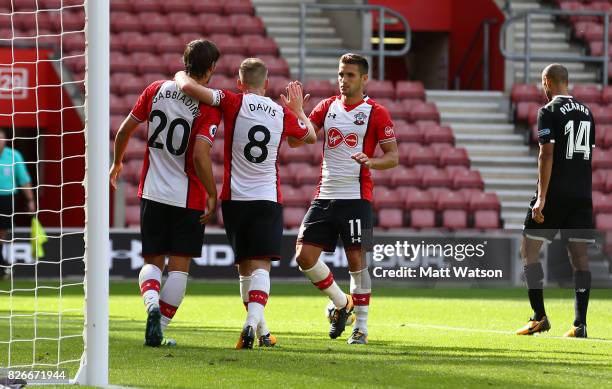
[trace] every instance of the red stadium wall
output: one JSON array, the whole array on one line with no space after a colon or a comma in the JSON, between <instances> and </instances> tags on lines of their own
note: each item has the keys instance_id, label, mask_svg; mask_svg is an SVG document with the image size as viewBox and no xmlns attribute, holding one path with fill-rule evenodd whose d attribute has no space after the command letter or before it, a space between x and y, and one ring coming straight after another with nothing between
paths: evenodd
<instances>
[{"instance_id":1,"label":"red stadium wall","mask_svg":"<svg viewBox=\"0 0 612 389\"><path fill-rule=\"evenodd\" d=\"M404 15L414 32L447 32L449 36L449 82L452 83L456 72L472 40L479 28L482 20L492 18L500 21L491 28L490 42L490 71L491 89L498 90L503 90L504 84L504 61L499 49L499 33L500 27L505 18L503 14L492 0L430 0L426 1L418 0L369 0L370 4L384 5ZM482 55L482 38L481 36L465 67L461 79L462 85L466 85L471 70L475 68L479 59ZM482 77L476 77L470 89L482 89ZM396 31L402 28L400 23L393 25L387 25L386 29L390 31ZM373 26L377 26L376 20Z\"/></svg>"},{"instance_id":2,"label":"red stadium wall","mask_svg":"<svg viewBox=\"0 0 612 389\"><path fill-rule=\"evenodd\" d=\"M16 89L13 109L11 92L5 89L0 91L0 127L14 128L16 133L20 134L20 128L26 129L37 128L42 136L38 141L38 151L40 160L46 160L35 165L28 164L29 172L40 187L38 193L40 213L39 217L45 226L81 227L84 223L84 212L82 208L70 209L84 204L84 189L81 183L83 179L85 167L84 154L85 149L82 131L84 125L75 108L66 108L74 105L67 93L61 86L60 80L51 62L39 62L50 57L50 51L43 49L38 50L29 48L17 48L13 49L9 48L0 48L0 77L4 81L2 87L10 89L11 64L14 63L13 73L21 76L15 81L16 86L39 86L37 94L33 88L22 94ZM10 115L14 112L23 112L18 114ZM64 187L58 187L63 181ZM58 112L44 112L45 110ZM45 162L50 160L58 162Z\"/></svg>"}]
</instances>

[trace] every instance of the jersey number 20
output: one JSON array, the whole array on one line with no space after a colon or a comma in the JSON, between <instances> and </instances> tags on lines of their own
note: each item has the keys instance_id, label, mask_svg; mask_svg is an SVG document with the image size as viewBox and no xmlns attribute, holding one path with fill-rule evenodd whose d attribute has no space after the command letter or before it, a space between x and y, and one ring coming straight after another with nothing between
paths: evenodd
<instances>
[{"instance_id":1,"label":"jersey number 20","mask_svg":"<svg viewBox=\"0 0 612 389\"><path fill-rule=\"evenodd\" d=\"M577 133L575 135L574 125L574 121L571 120L566 123L564 135L568 135L566 155L566 159L573 159L574 153L584 153L584 160L590 160L590 133L591 123L588 121L580 121Z\"/></svg>"},{"instance_id":2,"label":"jersey number 20","mask_svg":"<svg viewBox=\"0 0 612 389\"><path fill-rule=\"evenodd\" d=\"M187 148L191 129L188 122L182 118L175 118L170 124L166 136L166 141L165 143L168 150L171 154L178 156L184 154ZM160 122L149 139L148 140L148 146L152 148L163 149L163 143L156 141L159 135L166 127L168 119L165 113L160 110L155 110L150 113L149 120L152 123L155 117L159 118ZM177 126L183 127L183 133L181 142L178 148L175 148L173 142L174 133Z\"/></svg>"}]
</instances>

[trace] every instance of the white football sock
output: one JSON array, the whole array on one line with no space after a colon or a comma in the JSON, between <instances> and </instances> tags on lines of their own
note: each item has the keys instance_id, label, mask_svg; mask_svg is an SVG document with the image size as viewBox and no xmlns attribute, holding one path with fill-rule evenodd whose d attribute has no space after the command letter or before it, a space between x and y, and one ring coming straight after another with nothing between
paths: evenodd
<instances>
[{"instance_id":1,"label":"white football sock","mask_svg":"<svg viewBox=\"0 0 612 389\"><path fill-rule=\"evenodd\" d=\"M141 269L139 276L139 283L141 292L147 312L154 307L159 307L159 295L162 272L158 267L152 264L145 264Z\"/></svg>"},{"instance_id":2,"label":"white football sock","mask_svg":"<svg viewBox=\"0 0 612 389\"><path fill-rule=\"evenodd\" d=\"M252 272L249 293L248 311L245 326L251 326L255 329L257 329L258 325L264 317L264 309L267 302L270 290L270 281L269 272L263 269L257 269Z\"/></svg>"},{"instance_id":3,"label":"white football sock","mask_svg":"<svg viewBox=\"0 0 612 389\"><path fill-rule=\"evenodd\" d=\"M161 319L162 330L164 331L174 316L184 297L188 278L188 273L179 271L170 271L161 291L159 304L162 316Z\"/></svg>"},{"instance_id":4,"label":"white football sock","mask_svg":"<svg viewBox=\"0 0 612 389\"><path fill-rule=\"evenodd\" d=\"M240 288L240 294L244 305L248 313L249 294L249 290L251 282L251 276L239 276ZM270 332L264 317L263 316L256 330L256 334L258 338L265 335L269 334Z\"/></svg>"},{"instance_id":5,"label":"white football sock","mask_svg":"<svg viewBox=\"0 0 612 389\"><path fill-rule=\"evenodd\" d=\"M350 289L353 301L356 320L354 327L358 329L365 334L367 334L367 324L370 298L371 294L371 280L369 272L367 268L361 270L356 272L349 272L351 280L350 283Z\"/></svg>"},{"instance_id":6,"label":"white football sock","mask_svg":"<svg viewBox=\"0 0 612 389\"><path fill-rule=\"evenodd\" d=\"M333 302L336 308L343 308L348 304L346 294L342 291L334 280L333 275L327 265L319 259L315 265L309 269L304 270L300 268L304 275L318 288L323 292L328 295Z\"/></svg>"}]
</instances>

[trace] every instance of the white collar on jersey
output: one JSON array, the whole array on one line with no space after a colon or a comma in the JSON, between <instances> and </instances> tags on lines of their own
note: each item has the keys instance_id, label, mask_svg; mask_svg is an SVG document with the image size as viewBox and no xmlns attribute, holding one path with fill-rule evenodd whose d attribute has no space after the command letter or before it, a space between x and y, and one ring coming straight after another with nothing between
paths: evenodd
<instances>
[{"instance_id":1,"label":"white collar on jersey","mask_svg":"<svg viewBox=\"0 0 612 389\"><path fill-rule=\"evenodd\" d=\"M568 98L573 99L573 96L569 95L555 95L554 97L553 95L553 100L557 98Z\"/></svg>"}]
</instances>

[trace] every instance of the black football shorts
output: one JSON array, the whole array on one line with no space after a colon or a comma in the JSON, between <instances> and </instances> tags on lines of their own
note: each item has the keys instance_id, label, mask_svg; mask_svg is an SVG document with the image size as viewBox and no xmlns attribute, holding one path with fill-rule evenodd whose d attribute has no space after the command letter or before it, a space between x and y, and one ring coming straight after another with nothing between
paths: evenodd
<instances>
[{"instance_id":1,"label":"black football shorts","mask_svg":"<svg viewBox=\"0 0 612 389\"><path fill-rule=\"evenodd\" d=\"M162 255L171 256L201 257L205 227L200 223L199 219L203 211L169 205L142 198L140 203L142 251L143 257Z\"/></svg>"},{"instance_id":2,"label":"black football shorts","mask_svg":"<svg viewBox=\"0 0 612 389\"><path fill-rule=\"evenodd\" d=\"M584 199L568 199L552 197L546 200L543 211L544 223L536 223L532 218L532 209L536 201L535 195L528 209L524 224L523 235L528 238L549 242L553 240L558 231L561 231L561 238L565 240L590 242L594 242L593 229L593 212L592 199L588 198Z\"/></svg>"},{"instance_id":3,"label":"black football shorts","mask_svg":"<svg viewBox=\"0 0 612 389\"><path fill-rule=\"evenodd\" d=\"M372 228L373 224L372 207L369 201L360 199L323 200L317 199L312 201L311 205L303 220L296 243L320 247L327 252L335 251L339 235L342 240L345 250L363 249L368 250L372 239Z\"/></svg>"},{"instance_id":4,"label":"black football shorts","mask_svg":"<svg viewBox=\"0 0 612 389\"><path fill-rule=\"evenodd\" d=\"M223 220L227 237L233 249L236 262L253 259L263 259L280 260L283 229L283 210L282 205L276 202L264 200L241 201L233 200L222 201Z\"/></svg>"}]
</instances>

